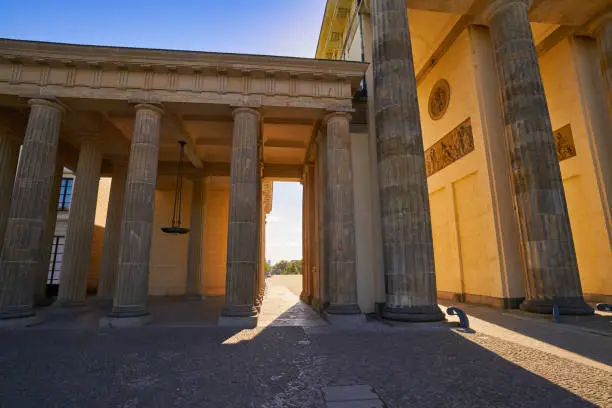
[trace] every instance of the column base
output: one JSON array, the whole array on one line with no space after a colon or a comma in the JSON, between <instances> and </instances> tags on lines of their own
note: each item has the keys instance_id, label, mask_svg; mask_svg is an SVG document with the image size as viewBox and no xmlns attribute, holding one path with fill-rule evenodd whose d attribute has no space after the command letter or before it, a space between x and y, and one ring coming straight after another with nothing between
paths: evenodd
<instances>
[{"instance_id":1,"label":"column base","mask_svg":"<svg viewBox=\"0 0 612 408\"><path fill-rule=\"evenodd\" d=\"M325 311L326 314L341 315L351 315L356 314L354 315L361 314L360 309L357 304L337 305L332 305L331 303Z\"/></svg>"},{"instance_id":2,"label":"column base","mask_svg":"<svg viewBox=\"0 0 612 408\"><path fill-rule=\"evenodd\" d=\"M88 306L85 301L81 301L69 300L66 299L62 300L58 299L51 305L55 308L72 309L88 309Z\"/></svg>"},{"instance_id":3,"label":"column base","mask_svg":"<svg viewBox=\"0 0 612 408\"><path fill-rule=\"evenodd\" d=\"M221 327L237 328L242 329L254 329L257 325L258 319L258 315L250 316L227 316L222 314L218 320L218 326Z\"/></svg>"},{"instance_id":4,"label":"column base","mask_svg":"<svg viewBox=\"0 0 612 408\"><path fill-rule=\"evenodd\" d=\"M101 297L97 296L90 300L88 303L97 307L104 306L112 306L113 301L113 297Z\"/></svg>"},{"instance_id":5,"label":"column base","mask_svg":"<svg viewBox=\"0 0 612 408\"><path fill-rule=\"evenodd\" d=\"M553 306L556 304L561 315L591 315L594 313L594 309L589 306L582 298L560 298L556 299L526 299L521 303L520 308L521 310L533 313L544 314L552 314Z\"/></svg>"},{"instance_id":6,"label":"column base","mask_svg":"<svg viewBox=\"0 0 612 408\"><path fill-rule=\"evenodd\" d=\"M44 295L35 295L34 298L34 305L38 307L46 307L50 306L55 302L54 298Z\"/></svg>"},{"instance_id":7,"label":"column base","mask_svg":"<svg viewBox=\"0 0 612 408\"><path fill-rule=\"evenodd\" d=\"M123 328L140 327L150 323L152 319L152 315L148 313L144 315L136 316L113 316L111 312L108 316L100 318L99 323L99 328Z\"/></svg>"},{"instance_id":8,"label":"column base","mask_svg":"<svg viewBox=\"0 0 612 408\"><path fill-rule=\"evenodd\" d=\"M432 305L430 306L398 307L393 307L385 306L382 311L382 318L391 320L410 322L428 322L441 321L445 320L445 317L438 305Z\"/></svg>"},{"instance_id":9,"label":"column base","mask_svg":"<svg viewBox=\"0 0 612 408\"><path fill-rule=\"evenodd\" d=\"M308 294L306 294L302 292L300 295L300 300L301 300L307 304L310 305L312 304L312 296Z\"/></svg>"},{"instance_id":10,"label":"column base","mask_svg":"<svg viewBox=\"0 0 612 408\"><path fill-rule=\"evenodd\" d=\"M35 325L42 323L44 319L42 315L33 312L26 314L20 313L13 315L8 314L0 316L0 329L14 329L27 327Z\"/></svg>"},{"instance_id":11,"label":"column base","mask_svg":"<svg viewBox=\"0 0 612 408\"><path fill-rule=\"evenodd\" d=\"M225 307L220 315L227 317L250 317L257 316L257 308L253 305L247 305L243 306L233 306Z\"/></svg>"},{"instance_id":12,"label":"column base","mask_svg":"<svg viewBox=\"0 0 612 408\"><path fill-rule=\"evenodd\" d=\"M325 311L323 315L324 319L332 326L340 328L347 328L347 329L359 327L366 323L366 316L360 313L358 314L353 313L351 314L335 314Z\"/></svg>"},{"instance_id":13,"label":"column base","mask_svg":"<svg viewBox=\"0 0 612 408\"><path fill-rule=\"evenodd\" d=\"M184 300L187 301L193 301L193 302L197 301L201 301L205 299L205 296L198 294L188 294L184 296Z\"/></svg>"}]
</instances>

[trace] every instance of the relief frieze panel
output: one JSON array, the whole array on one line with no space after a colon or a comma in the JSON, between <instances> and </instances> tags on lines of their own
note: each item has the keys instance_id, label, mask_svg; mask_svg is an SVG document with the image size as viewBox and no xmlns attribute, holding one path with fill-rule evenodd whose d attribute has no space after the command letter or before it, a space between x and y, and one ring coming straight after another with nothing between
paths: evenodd
<instances>
[{"instance_id":1,"label":"relief frieze panel","mask_svg":"<svg viewBox=\"0 0 612 408\"><path fill-rule=\"evenodd\" d=\"M426 173L428 177L440 171L468 154L474 150L474 142L471 122L471 118L468 118L454 129L439 140L426 150L425 154L426 168Z\"/></svg>"},{"instance_id":2,"label":"relief frieze panel","mask_svg":"<svg viewBox=\"0 0 612 408\"><path fill-rule=\"evenodd\" d=\"M557 156L559 161L562 161L572 157L576 156L576 149L574 143L572 131L570 123L569 124L553 132L554 139L556 147Z\"/></svg>"}]
</instances>

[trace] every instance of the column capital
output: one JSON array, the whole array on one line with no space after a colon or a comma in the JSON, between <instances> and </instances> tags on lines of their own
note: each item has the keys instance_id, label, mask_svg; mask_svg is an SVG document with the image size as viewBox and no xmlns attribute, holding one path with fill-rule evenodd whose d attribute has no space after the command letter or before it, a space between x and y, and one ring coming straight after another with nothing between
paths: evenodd
<instances>
[{"instance_id":1,"label":"column capital","mask_svg":"<svg viewBox=\"0 0 612 408\"><path fill-rule=\"evenodd\" d=\"M350 121L352 117L350 113L349 112L339 111L334 111L329 113L324 117L323 122L326 126L331 120L339 118L342 119L347 119L345 120Z\"/></svg>"},{"instance_id":2,"label":"column capital","mask_svg":"<svg viewBox=\"0 0 612 408\"><path fill-rule=\"evenodd\" d=\"M256 116L258 121L261 119L261 115L256 109L249 107L234 107L232 112L232 116L235 118L237 115L242 114L249 114L254 115Z\"/></svg>"},{"instance_id":3,"label":"column capital","mask_svg":"<svg viewBox=\"0 0 612 408\"><path fill-rule=\"evenodd\" d=\"M516 6L524 6L528 11L532 4L533 4L533 0L487 0L487 3L484 8L481 15L483 20L485 24L489 24L491 20L495 15L509 7Z\"/></svg>"},{"instance_id":4,"label":"column capital","mask_svg":"<svg viewBox=\"0 0 612 408\"><path fill-rule=\"evenodd\" d=\"M161 116L163 116L165 112L164 111L163 107L159 104L145 103L138 103L134 106L137 111L142 110L148 110L156 113L160 115Z\"/></svg>"},{"instance_id":5,"label":"column capital","mask_svg":"<svg viewBox=\"0 0 612 408\"><path fill-rule=\"evenodd\" d=\"M66 107L57 101L48 99L37 98L33 98L28 100L28 104L30 107L37 106L45 106L53 108L57 110L62 114L66 112Z\"/></svg>"}]
</instances>

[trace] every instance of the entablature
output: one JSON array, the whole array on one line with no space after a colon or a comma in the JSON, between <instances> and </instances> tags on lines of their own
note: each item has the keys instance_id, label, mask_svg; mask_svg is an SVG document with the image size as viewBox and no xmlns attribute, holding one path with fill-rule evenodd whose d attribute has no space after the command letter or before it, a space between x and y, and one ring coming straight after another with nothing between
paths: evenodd
<instances>
[{"instance_id":1,"label":"entablature","mask_svg":"<svg viewBox=\"0 0 612 408\"><path fill-rule=\"evenodd\" d=\"M0 93L19 96L42 95L57 97L129 100L140 99L158 102L214 103L235 105L297 107L346 110L350 108L350 102L368 65L358 62L330 61L300 58L237 54L75 45L0 39Z\"/></svg>"}]
</instances>

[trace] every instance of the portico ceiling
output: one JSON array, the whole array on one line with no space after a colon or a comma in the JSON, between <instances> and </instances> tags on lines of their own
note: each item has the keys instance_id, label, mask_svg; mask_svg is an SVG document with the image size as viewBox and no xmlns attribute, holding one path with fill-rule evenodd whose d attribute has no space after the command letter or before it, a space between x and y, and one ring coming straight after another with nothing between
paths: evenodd
<instances>
[{"instance_id":1,"label":"portico ceiling","mask_svg":"<svg viewBox=\"0 0 612 408\"><path fill-rule=\"evenodd\" d=\"M128 155L135 114L134 103L154 103L163 108L159 157L160 172L174 173L179 150L178 140L186 141L187 171L209 171L217 175L228 175L232 144L233 110L237 107L250 107L258 110L262 117L261 126L263 152L264 172L294 179L300 177L299 168L305 161L308 148L322 118L330 111L351 111L352 98L368 65L361 63L267 56L106 47L96 47L0 39L0 112L9 111L8 116L26 115L28 98L52 98L66 107L61 135L62 141L77 151L81 134L94 135L100 139L106 164L117 158L124 158Z\"/></svg>"}]
</instances>

